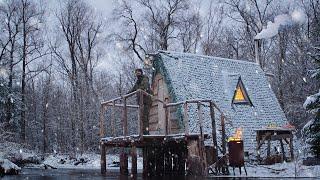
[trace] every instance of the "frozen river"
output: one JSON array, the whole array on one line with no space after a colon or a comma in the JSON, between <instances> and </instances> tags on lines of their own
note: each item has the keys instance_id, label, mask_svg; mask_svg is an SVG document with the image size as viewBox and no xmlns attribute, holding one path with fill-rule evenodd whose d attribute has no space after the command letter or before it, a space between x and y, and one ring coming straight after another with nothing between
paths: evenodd
<instances>
[{"instance_id":1,"label":"frozen river","mask_svg":"<svg viewBox=\"0 0 320 180\"><path fill-rule=\"evenodd\" d=\"M111 172L107 174L109 175L104 176L100 174L100 170L98 169L46 169L48 170L37 168L23 168L19 175L5 176L1 178L0 179L3 180L24 180L28 179L33 180L67 180L72 179L76 180L81 179L90 179L94 180L111 179L109 180L116 179L127 179L127 177L121 177L117 171L118 170L112 170L115 172ZM140 177L138 177L138 179L143 179Z\"/></svg>"}]
</instances>

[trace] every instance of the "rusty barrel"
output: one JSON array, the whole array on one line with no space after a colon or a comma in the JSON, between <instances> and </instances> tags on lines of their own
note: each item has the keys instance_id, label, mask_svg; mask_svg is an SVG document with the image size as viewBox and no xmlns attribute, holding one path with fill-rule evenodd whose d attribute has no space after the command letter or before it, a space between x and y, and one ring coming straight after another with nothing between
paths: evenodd
<instances>
[{"instance_id":1,"label":"rusty barrel","mask_svg":"<svg viewBox=\"0 0 320 180\"><path fill-rule=\"evenodd\" d=\"M229 165L232 167L240 167L244 166L244 149L243 140L233 140L228 142L229 156Z\"/></svg>"}]
</instances>

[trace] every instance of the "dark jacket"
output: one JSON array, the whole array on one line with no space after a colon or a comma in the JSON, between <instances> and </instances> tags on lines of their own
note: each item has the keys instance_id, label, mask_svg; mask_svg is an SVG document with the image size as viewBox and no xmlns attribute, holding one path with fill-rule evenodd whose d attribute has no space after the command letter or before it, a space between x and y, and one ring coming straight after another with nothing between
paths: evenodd
<instances>
[{"instance_id":1,"label":"dark jacket","mask_svg":"<svg viewBox=\"0 0 320 180\"><path fill-rule=\"evenodd\" d=\"M139 89L143 90L150 94L152 94L152 90L151 90L149 82L149 78L145 75L141 75L137 80L135 84L128 93L134 92L135 91ZM144 104L148 104L152 101L151 100L150 96L143 95L143 100ZM139 104L140 95L141 94L137 94L137 101Z\"/></svg>"}]
</instances>

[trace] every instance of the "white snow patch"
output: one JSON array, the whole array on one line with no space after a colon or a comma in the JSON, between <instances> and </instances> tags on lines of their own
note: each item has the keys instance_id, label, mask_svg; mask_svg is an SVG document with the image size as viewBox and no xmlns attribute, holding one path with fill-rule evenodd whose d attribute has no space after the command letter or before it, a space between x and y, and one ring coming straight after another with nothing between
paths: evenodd
<instances>
[{"instance_id":1,"label":"white snow patch","mask_svg":"<svg viewBox=\"0 0 320 180\"><path fill-rule=\"evenodd\" d=\"M320 92L313 95L309 96L308 96L306 100L303 105L303 106L306 110L307 106L309 106L311 104L315 103L318 99L319 101L320 96Z\"/></svg>"},{"instance_id":2,"label":"white snow patch","mask_svg":"<svg viewBox=\"0 0 320 180\"><path fill-rule=\"evenodd\" d=\"M3 168L5 173L7 173L13 169L17 170L21 170L20 166L19 168L18 166L7 159L4 159L0 158L0 167L1 167Z\"/></svg>"}]
</instances>

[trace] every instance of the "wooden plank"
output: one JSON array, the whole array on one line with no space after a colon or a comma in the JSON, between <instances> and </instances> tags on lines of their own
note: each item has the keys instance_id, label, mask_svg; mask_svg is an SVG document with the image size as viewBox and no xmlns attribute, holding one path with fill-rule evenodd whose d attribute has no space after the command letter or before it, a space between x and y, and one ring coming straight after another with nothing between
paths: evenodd
<instances>
[{"instance_id":1,"label":"wooden plank","mask_svg":"<svg viewBox=\"0 0 320 180\"><path fill-rule=\"evenodd\" d=\"M124 175L128 175L128 157L125 151L125 148L121 148L120 159L120 174Z\"/></svg>"},{"instance_id":2,"label":"wooden plank","mask_svg":"<svg viewBox=\"0 0 320 180\"><path fill-rule=\"evenodd\" d=\"M293 149L294 151L293 146L293 138L290 138L289 146L290 148L291 162L294 160L294 154Z\"/></svg>"},{"instance_id":3,"label":"wooden plank","mask_svg":"<svg viewBox=\"0 0 320 180\"><path fill-rule=\"evenodd\" d=\"M280 140L279 140L281 145L281 149L282 155L283 160L286 161L285 150L284 152L284 147L282 139Z\"/></svg>"},{"instance_id":4,"label":"wooden plank","mask_svg":"<svg viewBox=\"0 0 320 180\"><path fill-rule=\"evenodd\" d=\"M131 173L132 175L136 175L137 173L137 151L136 146L132 146L131 150L132 164L131 169Z\"/></svg>"},{"instance_id":5,"label":"wooden plank","mask_svg":"<svg viewBox=\"0 0 320 180\"><path fill-rule=\"evenodd\" d=\"M172 173L172 162L171 149L171 145L170 147L169 143L167 143L164 150L164 172L165 170L164 174L169 175Z\"/></svg>"},{"instance_id":6,"label":"wooden plank","mask_svg":"<svg viewBox=\"0 0 320 180\"><path fill-rule=\"evenodd\" d=\"M100 109L100 121L99 119L100 123L99 121L100 127L100 136L102 139L105 135L105 125L104 121L106 120L104 120L105 110L106 110L103 104L102 106L101 104Z\"/></svg>"},{"instance_id":7,"label":"wooden plank","mask_svg":"<svg viewBox=\"0 0 320 180\"><path fill-rule=\"evenodd\" d=\"M200 127L200 140L199 138L200 144L200 153L201 163L203 167L202 170L203 168L203 175L205 176L207 175L206 170L207 166L206 161L206 157L204 145L204 138L203 127L203 123L202 108L201 109L202 105L199 103L197 103L197 108L199 121Z\"/></svg>"},{"instance_id":8,"label":"wooden plank","mask_svg":"<svg viewBox=\"0 0 320 180\"><path fill-rule=\"evenodd\" d=\"M106 105L106 106L110 106L119 107L124 107L124 104L114 104L113 106L113 103L109 104L111 103L107 104ZM136 109L140 106L136 105L128 105L127 103L126 107L129 108L134 108Z\"/></svg>"},{"instance_id":9,"label":"wooden plank","mask_svg":"<svg viewBox=\"0 0 320 180\"><path fill-rule=\"evenodd\" d=\"M217 161L218 157L218 150L216 131L216 127L215 116L214 107L211 101L209 105L210 107L210 113L212 128L212 138L215 151L214 156L214 157Z\"/></svg>"},{"instance_id":10,"label":"wooden plank","mask_svg":"<svg viewBox=\"0 0 320 180\"><path fill-rule=\"evenodd\" d=\"M140 106L139 109L139 125L140 129L139 134L142 138L143 134L143 130L144 132L143 125L143 118L142 120L144 108L143 99L143 95L144 94L140 93L139 106Z\"/></svg>"},{"instance_id":11,"label":"wooden plank","mask_svg":"<svg viewBox=\"0 0 320 180\"><path fill-rule=\"evenodd\" d=\"M115 124L114 126L115 122L115 101L113 101L112 104L113 104L112 109L112 111L111 114L112 112L111 117L111 130L112 132L111 133L114 138L115 136Z\"/></svg>"},{"instance_id":12,"label":"wooden plank","mask_svg":"<svg viewBox=\"0 0 320 180\"><path fill-rule=\"evenodd\" d=\"M100 161L101 169L101 174L106 174L106 147L103 142L102 144L101 142L100 146L101 150L101 157Z\"/></svg>"},{"instance_id":13,"label":"wooden plank","mask_svg":"<svg viewBox=\"0 0 320 180\"><path fill-rule=\"evenodd\" d=\"M189 127L188 112L188 104L186 103L184 103L184 115L183 120L184 118L185 133L187 135L189 135Z\"/></svg>"},{"instance_id":14,"label":"wooden plank","mask_svg":"<svg viewBox=\"0 0 320 180\"><path fill-rule=\"evenodd\" d=\"M267 157L269 158L270 157L271 145L271 140L269 138L268 142L267 153Z\"/></svg>"},{"instance_id":15,"label":"wooden plank","mask_svg":"<svg viewBox=\"0 0 320 180\"><path fill-rule=\"evenodd\" d=\"M123 108L123 117L122 121L123 125L123 135L126 136L128 135L127 119L127 111L126 102L126 98L123 98L124 107Z\"/></svg>"},{"instance_id":16,"label":"wooden plank","mask_svg":"<svg viewBox=\"0 0 320 180\"><path fill-rule=\"evenodd\" d=\"M221 114L221 120L222 134L221 139L222 137L222 154L225 155L226 153L226 140L225 125L225 120L223 114Z\"/></svg>"}]
</instances>

